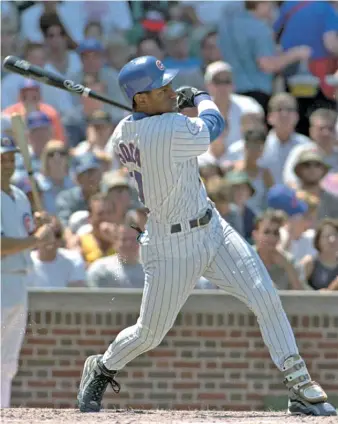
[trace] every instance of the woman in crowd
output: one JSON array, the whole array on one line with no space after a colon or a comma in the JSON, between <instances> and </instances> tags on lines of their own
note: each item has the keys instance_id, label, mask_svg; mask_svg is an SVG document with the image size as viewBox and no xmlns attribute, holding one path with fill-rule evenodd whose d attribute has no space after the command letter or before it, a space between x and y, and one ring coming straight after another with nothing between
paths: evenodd
<instances>
[{"instance_id":1,"label":"woman in crowd","mask_svg":"<svg viewBox=\"0 0 338 424\"><path fill-rule=\"evenodd\" d=\"M273 178L269 169L263 168L259 165L259 160L262 155L267 134L264 126L256 126L256 127L245 132L244 135L245 148L244 153L244 160L239 160L234 163L234 169L238 171L244 171L250 178L250 180L255 190L255 192L248 201L247 204L255 213L259 213L266 208L266 194L269 188L273 186L274 183Z\"/></svg>"},{"instance_id":2,"label":"woman in crowd","mask_svg":"<svg viewBox=\"0 0 338 424\"><path fill-rule=\"evenodd\" d=\"M46 211L51 214L56 214L56 196L62 191L70 188L74 186L74 184L69 175L70 156L68 150L63 142L56 140L51 140L46 145L43 150L41 157L41 167L42 173L36 176L39 186L43 193L43 203Z\"/></svg>"},{"instance_id":3,"label":"woman in crowd","mask_svg":"<svg viewBox=\"0 0 338 424\"><path fill-rule=\"evenodd\" d=\"M304 268L305 276L309 285L315 290L338 290L338 220L330 219L324 219L319 225L316 232L314 240L314 245L318 252L318 255L314 256L306 256L301 262Z\"/></svg>"}]
</instances>

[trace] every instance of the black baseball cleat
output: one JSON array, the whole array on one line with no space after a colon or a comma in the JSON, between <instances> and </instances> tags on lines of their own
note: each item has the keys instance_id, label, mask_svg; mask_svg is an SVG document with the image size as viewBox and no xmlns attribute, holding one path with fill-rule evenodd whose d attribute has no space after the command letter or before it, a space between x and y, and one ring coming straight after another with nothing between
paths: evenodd
<instances>
[{"instance_id":1,"label":"black baseball cleat","mask_svg":"<svg viewBox=\"0 0 338 424\"><path fill-rule=\"evenodd\" d=\"M324 416L336 416L337 414L336 409L331 404L327 402L327 395L320 385L311 379L306 366L300 355L294 355L286 360L283 367L284 381L289 390L288 412L293 415Z\"/></svg>"},{"instance_id":2,"label":"black baseball cleat","mask_svg":"<svg viewBox=\"0 0 338 424\"><path fill-rule=\"evenodd\" d=\"M80 411L85 413L90 412L99 412L101 408L101 403L103 395L109 383L116 394L120 392L120 385L116 382L114 378L117 372L108 370L103 366L102 359L103 355L94 355L87 358L86 362L85 362L77 398Z\"/></svg>"}]
</instances>

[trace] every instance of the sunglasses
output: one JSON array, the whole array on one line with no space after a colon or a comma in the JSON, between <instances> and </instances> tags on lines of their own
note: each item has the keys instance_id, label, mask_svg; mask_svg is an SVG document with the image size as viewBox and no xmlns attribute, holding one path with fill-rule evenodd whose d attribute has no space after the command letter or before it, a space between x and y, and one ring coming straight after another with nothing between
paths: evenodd
<instances>
[{"instance_id":1,"label":"sunglasses","mask_svg":"<svg viewBox=\"0 0 338 424\"><path fill-rule=\"evenodd\" d=\"M49 157L60 156L64 157L68 156L68 152L64 151L59 151L59 150L57 151L51 151L47 153L48 158Z\"/></svg>"},{"instance_id":2,"label":"sunglasses","mask_svg":"<svg viewBox=\"0 0 338 424\"><path fill-rule=\"evenodd\" d=\"M305 162L302 164L304 168L321 168L322 166L323 165L319 162L313 161L308 161L310 162Z\"/></svg>"},{"instance_id":3,"label":"sunglasses","mask_svg":"<svg viewBox=\"0 0 338 424\"><path fill-rule=\"evenodd\" d=\"M63 238L63 234L62 231L58 230L57 229L54 233L55 240L56 239L61 239Z\"/></svg>"},{"instance_id":4,"label":"sunglasses","mask_svg":"<svg viewBox=\"0 0 338 424\"><path fill-rule=\"evenodd\" d=\"M264 235L272 235L276 237L279 237L280 235L279 230L271 231L273 230L264 230Z\"/></svg>"},{"instance_id":5,"label":"sunglasses","mask_svg":"<svg viewBox=\"0 0 338 424\"><path fill-rule=\"evenodd\" d=\"M291 113L299 111L296 109L298 108L290 107L282 107L278 108L272 109L272 112L276 112L280 113L285 112Z\"/></svg>"},{"instance_id":6,"label":"sunglasses","mask_svg":"<svg viewBox=\"0 0 338 424\"><path fill-rule=\"evenodd\" d=\"M215 78L214 80L213 78L213 83L216 85L231 85L232 83L232 79L219 79Z\"/></svg>"}]
</instances>

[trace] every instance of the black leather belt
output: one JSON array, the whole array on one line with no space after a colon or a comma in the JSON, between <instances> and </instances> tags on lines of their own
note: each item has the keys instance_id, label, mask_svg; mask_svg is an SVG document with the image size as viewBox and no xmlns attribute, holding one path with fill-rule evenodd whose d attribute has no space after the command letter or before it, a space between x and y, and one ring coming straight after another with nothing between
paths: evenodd
<instances>
[{"instance_id":1,"label":"black leather belt","mask_svg":"<svg viewBox=\"0 0 338 424\"><path fill-rule=\"evenodd\" d=\"M208 209L203 217L189 221L190 228L192 229L198 227L207 225L210 221L212 217L212 209ZM177 233L182 231L181 224L175 224L171 226L171 233Z\"/></svg>"}]
</instances>

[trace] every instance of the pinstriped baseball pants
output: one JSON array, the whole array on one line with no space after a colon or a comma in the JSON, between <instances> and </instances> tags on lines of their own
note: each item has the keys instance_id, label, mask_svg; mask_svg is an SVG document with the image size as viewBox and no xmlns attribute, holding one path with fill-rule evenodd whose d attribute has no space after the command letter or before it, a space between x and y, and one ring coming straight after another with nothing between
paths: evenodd
<instances>
[{"instance_id":1,"label":"pinstriped baseball pants","mask_svg":"<svg viewBox=\"0 0 338 424\"><path fill-rule=\"evenodd\" d=\"M257 254L248 243L227 224L214 209L214 215L208 226L194 229L186 233L178 233L164 238L155 243L142 245L141 252L146 277L139 318L136 324L120 332L104 354L103 361L108 369L119 370L139 355L158 346L173 325L177 316L193 289L197 280L202 276L245 303L252 312L256 315L264 341L269 349L272 360L280 370L285 360L292 355L298 354L298 350L292 329L283 308L277 291L274 286L266 269Z\"/></svg>"}]
</instances>

